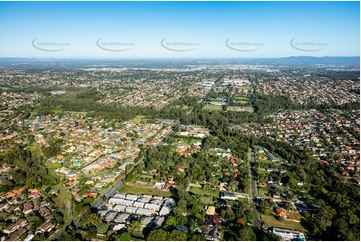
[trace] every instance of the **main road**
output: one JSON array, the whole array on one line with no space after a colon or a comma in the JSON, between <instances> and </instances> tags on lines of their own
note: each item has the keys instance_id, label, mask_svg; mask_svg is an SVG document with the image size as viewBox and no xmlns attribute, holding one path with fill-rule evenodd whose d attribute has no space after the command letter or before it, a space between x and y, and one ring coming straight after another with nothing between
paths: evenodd
<instances>
[{"instance_id":1,"label":"main road","mask_svg":"<svg viewBox=\"0 0 361 242\"><path fill-rule=\"evenodd\" d=\"M99 198L93 203L91 207L93 208L97 208L101 206L105 203L111 195L115 194L123 185L127 174L129 174L131 174L137 166L143 162L144 157L141 157L138 162L134 164L134 165L128 172L128 173L124 175L112 186L107 190L103 192Z\"/></svg>"},{"instance_id":2,"label":"main road","mask_svg":"<svg viewBox=\"0 0 361 242\"><path fill-rule=\"evenodd\" d=\"M257 186L256 181L252 172L252 168L254 163L254 154L252 148L249 153L249 172L251 176L250 180L252 192L252 198L254 202L253 205L254 223L254 227L257 228L258 228L260 223L259 218L259 213L256 206L257 205L256 201L257 197Z\"/></svg>"},{"instance_id":3,"label":"main road","mask_svg":"<svg viewBox=\"0 0 361 242\"><path fill-rule=\"evenodd\" d=\"M107 190L103 192L99 198L93 203L91 207L92 209L97 208L101 206L107 201L109 197L117 192L123 185L124 184L126 175L123 175L116 183ZM57 230L49 239L53 241L58 239L65 230L67 226L69 226L72 222L76 226L77 226L81 219L83 217L88 213L91 211L85 212L83 212L87 210L82 210L79 215L74 218L69 222L63 225L63 227ZM128 174L132 173L136 166L137 166L143 162L144 157L141 157L137 163L128 171Z\"/></svg>"}]
</instances>

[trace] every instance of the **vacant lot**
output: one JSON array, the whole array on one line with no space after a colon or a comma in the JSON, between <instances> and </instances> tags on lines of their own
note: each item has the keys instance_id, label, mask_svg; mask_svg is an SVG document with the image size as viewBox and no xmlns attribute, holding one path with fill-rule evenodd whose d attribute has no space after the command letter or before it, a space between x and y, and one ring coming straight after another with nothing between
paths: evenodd
<instances>
[{"instance_id":1,"label":"vacant lot","mask_svg":"<svg viewBox=\"0 0 361 242\"><path fill-rule=\"evenodd\" d=\"M119 192L124 193L129 193L139 195L145 194L157 196L166 197L170 197L172 194L168 191L164 191L152 188L152 187L147 186L143 186L136 184L130 183L128 183L120 189Z\"/></svg>"},{"instance_id":2,"label":"vacant lot","mask_svg":"<svg viewBox=\"0 0 361 242\"><path fill-rule=\"evenodd\" d=\"M130 121L134 122L138 122L143 121L141 120L145 118L145 116L139 115L137 116L136 116L131 120Z\"/></svg>"},{"instance_id":3,"label":"vacant lot","mask_svg":"<svg viewBox=\"0 0 361 242\"><path fill-rule=\"evenodd\" d=\"M176 105L175 108L177 109L186 110L190 108L189 106L185 105L179 106L181 105Z\"/></svg>"},{"instance_id":4,"label":"vacant lot","mask_svg":"<svg viewBox=\"0 0 361 242\"><path fill-rule=\"evenodd\" d=\"M190 192L194 194L203 195L211 196L217 198L219 198L219 193L221 193L217 190L208 190L208 191L203 189L197 188L191 188L189 192Z\"/></svg>"}]
</instances>

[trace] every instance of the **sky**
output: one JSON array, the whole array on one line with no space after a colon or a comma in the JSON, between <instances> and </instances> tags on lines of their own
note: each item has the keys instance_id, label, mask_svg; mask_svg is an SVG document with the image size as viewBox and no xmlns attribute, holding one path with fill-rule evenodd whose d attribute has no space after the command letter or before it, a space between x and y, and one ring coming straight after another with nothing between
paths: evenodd
<instances>
[{"instance_id":1,"label":"sky","mask_svg":"<svg viewBox=\"0 0 361 242\"><path fill-rule=\"evenodd\" d=\"M360 56L360 2L354 2L0 2L0 57L70 58L230 58L306 56Z\"/></svg>"}]
</instances>

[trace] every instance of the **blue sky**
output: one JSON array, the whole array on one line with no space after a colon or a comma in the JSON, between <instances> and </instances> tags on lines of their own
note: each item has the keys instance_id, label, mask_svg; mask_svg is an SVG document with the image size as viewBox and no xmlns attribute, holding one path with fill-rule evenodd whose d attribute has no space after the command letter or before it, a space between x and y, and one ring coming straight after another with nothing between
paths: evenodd
<instances>
[{"instance_id":1,"label":"blue sky","mask_svg":"<svg viewBox=\"0 0 361 242\"><path fill-rule=\"evenodd\" d=\"M256 57L315 56L360 56L360 2L354 2L0 2L0 57L49 57L112 58L213 58ZM61 50L51 52L43 50Z\"/></svg>"}]
</instances>

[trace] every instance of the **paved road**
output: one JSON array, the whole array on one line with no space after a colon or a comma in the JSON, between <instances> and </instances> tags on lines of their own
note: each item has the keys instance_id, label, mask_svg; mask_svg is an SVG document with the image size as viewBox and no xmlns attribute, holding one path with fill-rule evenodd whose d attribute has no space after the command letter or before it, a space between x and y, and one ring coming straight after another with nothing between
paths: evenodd
<instances>
[{"instance_id":1,"label":"paved road","mask_svg":"<svg viewBox=\"0 0 361 242\"><path fill-rule=\"evenodd\" d=\"M250 167L251 181L252 197L254 200L257 196L257 185L253 175L251 171L252 166L253 168L254 158L254 154L252 149L250 152ZM256 207L256 203L254 202L253 206L254 222L254 227L257 228L258 228L260 224L259 217L259 213Z\"/></svg>"},{"instance_id":2,"label":"paved road","mask_svg":"<svg viewBox=\"0 0 361 242\"><path fill-rule=\"evenodd\" d=\"M61 235L65 230L67 226L69 226L72 222L77 226L80 221L82 217L89 213L90 212L83 212L86 210L82 210L79 215L69 222L63 225L63 227L57 230L49 239L52 241L57 241Z\"/></svg>"},{"instance_id":3,"label":"paved road","mask_svg":"<svg viewBox=\"0 0 361 242\"><path fill-rule=\"evenodd\" d=\"M92 205L92 208L97 208L101 206L107 201L109 197L117 192L124 184L126 175L125 175L121 177L114 185L104 192L102 194ZM144 157L142 157L128 172L128 174L132 173L135 168L140 164L143 162Z\"/></svg>"},{"instance_id":4,"label":"paved road","mask_svg":"<svg viewBox=\"0 0 361 242\"><path fill-rule=\"evenodd\" d=\"M104 191L102 195L93 203L91 207L93 208L97 208L101 206L107 201L109 197L118 191L124 184L125 179L126 175L124 175L111 187L108 190ZM82 217L86 215L86 214L83 209L80 214L76 217L71 220L73 221L67 222L69 223L63 225L63 227L58 230L58 231L49 239L53 241L58 239L65 230L67 226L71 224L72 222L77 226L80 221ZM129 170L128 174L130 174L135 168L137 166L143 162L143 157ZM103 200L103 196L104 198L105 196L104 201Z\"/></svg>"},{"instance_id":5,"label":"paved road","mask_svg":"<svg viewBox=\"0 0 361 242\"><path fill-rule=\"evenodd\" d=\"M94 159L94 160L87 164L82 166L83 167L78 168L78 170L81 170L85 168L86 167L91 165L99 159L106 156L106 154L101 154Z\"/></svg>"}]
</instances>

